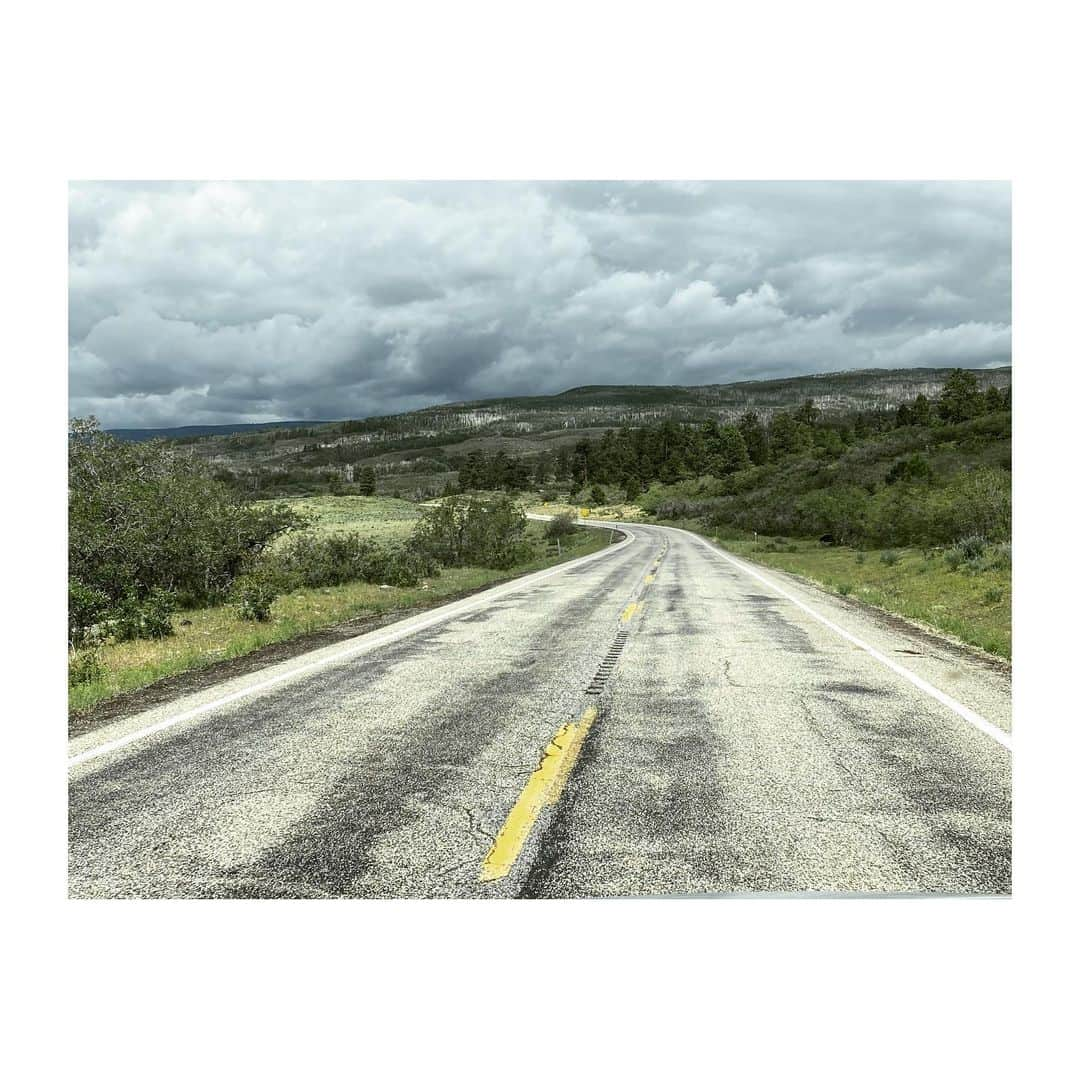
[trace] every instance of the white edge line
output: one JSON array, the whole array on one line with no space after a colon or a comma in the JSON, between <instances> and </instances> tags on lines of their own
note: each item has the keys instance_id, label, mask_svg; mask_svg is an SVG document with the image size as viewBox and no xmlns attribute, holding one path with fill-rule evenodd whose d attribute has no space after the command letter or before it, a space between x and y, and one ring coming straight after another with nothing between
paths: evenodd
<instances>
[{"instance_id":1,"label":"white edge line","mask_svg":"<svg viewBox=\"0 0 1080 1080\"><path fill-rule=\"evenodd\" d=\"M68 757L67 761L69 769L167 729L289 680L299 677L324 666L345 660L362 653L372 651L442 622L451 620L475 608L485 606L498 596L507 595L572 568L624 549L624 544L606 546L600 550L503 584L485 592L474 601L448 611L444 608L430 617L374 641L361 639L357 645L243 688L181 713ZM637 537L627 529L622 528L629 544ZM598 528L616 528L613 524L588 523Z\"/></svg>"},{"instance_id":2,"label":"white edge line","mask_svg":"<svg viewBox=\"0 0 1080 1080\"><path fill-rule=\"evenodd\" d=\"M826 627L861 649L918 688L932 697L996 741L1011 753L1013 748L1011 736L986 719L863 641L834 623L773 581L702 537L684 530L678 530L695 539L709 550L779 594Z\"/></svg>"}]
</instances>

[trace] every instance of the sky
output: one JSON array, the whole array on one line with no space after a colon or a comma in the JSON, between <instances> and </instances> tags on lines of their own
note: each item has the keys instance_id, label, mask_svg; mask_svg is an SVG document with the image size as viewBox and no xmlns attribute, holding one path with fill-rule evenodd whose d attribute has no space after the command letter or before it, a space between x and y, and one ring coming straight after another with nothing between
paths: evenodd
<instances>
[{"instance_id":1,"label":"sky","mask_svg":"<svg viewBox=\"0 0 1080 1080\"><path fill-rule=\"evenodd\" d=\"M1011 363L1011 192L1002 183L763 182L77 183L69 185L69 413L97 416L107 428L361 417L404 411L440 402L556 392L584 384L706 384L873 367L992 366Z\"/></svg>"}]
</instances>

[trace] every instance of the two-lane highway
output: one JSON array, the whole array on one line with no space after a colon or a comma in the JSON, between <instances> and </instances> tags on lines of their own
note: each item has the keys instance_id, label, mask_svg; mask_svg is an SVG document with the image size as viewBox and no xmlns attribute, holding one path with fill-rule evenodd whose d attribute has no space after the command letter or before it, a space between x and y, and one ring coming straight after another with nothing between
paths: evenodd
<instances>
[{"instance_id":1,"label":"two-lane highway","mask_svg":"<svg viewBox=\"0 0 1080 1080\"><path fill-rule=\"evenodd\" d=\"M625 541L567 567L544 572L103 727L71 740L69 876L71 896L240 897L534 897L814 891L1003 893L1011 888L1010 689L1008 674L966 652L788 578L747 565L680 530L633 524Z\"/></svg>"}]
</instances>

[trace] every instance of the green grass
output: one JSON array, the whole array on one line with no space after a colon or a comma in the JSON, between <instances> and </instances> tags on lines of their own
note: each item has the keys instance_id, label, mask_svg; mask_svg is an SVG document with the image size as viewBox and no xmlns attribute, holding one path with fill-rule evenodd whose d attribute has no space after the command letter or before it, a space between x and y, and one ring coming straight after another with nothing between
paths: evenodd
<instances>
[{"instance_id":1,"label":"green grass","mask_svg":"<svg viewBox=\"0 0 1080 1080\"><path fill-rule=\"evenodd\" d=\"M928 556L918 549L895 548L886 560L880 552L861 552L845 547L823 546L815 540L738 536L718 537L702 527L700 521L682 520L671 524L708 536L729 551L748 560L800 575L839 595L849 597L930 626L995 655L1011 658L1011 574L1008 569L950 570L940 552Z\"/></svg>"},{"instance_id":2,"label":"green grass","mask_svg":"<svg viewBox=\"0 0 1080 1080\"><path fill-rule=\"evenodd\" d=\"M102 673L97 679L69 688L69 710L74 714L122 693L138 689L163 678L241 656L267 645L280 642L361 616L433 605L476 589L557 564L602 548L609 540L608 533L583 529L562 540L563 556L547 555L542 523L530 522L526 532L539 554L530 561L507 571L468 567L443 570L439 576L415 588L387 587L357 582L329 588L299 590L276 599L268 623L243 622L229 605L178 613L173 619L175 634L169 638L108 644L99 651ZM346 504L327 508L332 512L349 513L349 497L320 497L292 502ZM321 519L320 524L329 528L345 526L346 522ZM392 507L383 506L388 524L393 522ZM383 505L399 501L380 499Z\"/></svg>"},{"instance_id":3,"label":"green grass","mask_svg":"<svg viewBox=\"0 0 1080 1080\"><path fill-rule=\"evenodd\" d=\"M274 500L277 504L289 507L309 521L308 531L318 533L341 531L359 532L364 538L380 542L390 542L404 540L409 536L422 511L418 504L401 499L383 496L318 495ZM278 543L288 543L288 536L284 536Z\"/></svg>"}]
</instances>

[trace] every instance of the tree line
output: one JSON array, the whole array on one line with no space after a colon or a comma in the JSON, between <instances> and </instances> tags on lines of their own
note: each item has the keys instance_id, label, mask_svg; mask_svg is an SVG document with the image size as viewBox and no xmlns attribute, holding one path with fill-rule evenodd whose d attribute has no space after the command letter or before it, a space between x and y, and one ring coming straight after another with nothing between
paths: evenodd
<instances>
[{"instance_id":1,"label":"tree line","mask_svg":"<svg viewBox=\"0 0 1080 1080\"><path fill-rule=\"evenodd\" d=\"M698 476L725 477L754 466L765 465L817 450L823 458L837 457L859 442L900 428L954 424L1011 409L1011 390L992 387L982 392L972 371L952 371L939 398L932 401L922 394L894 409L867 410L835 416L824 415L811 398L792 409L778 411L765 421L754 411L745 412L736 423L720 424L713 418L698 425L667 420L657 425L609 430L599 438L579 440L575 445L529 458L509 456L503 449L494 453L472 452L460 463L457 490L500 490L512 493L568 483L572 501L590 485L611 485L621 487L630 502L653 483L672 484Z\"/></svg>"}]
</instances>

